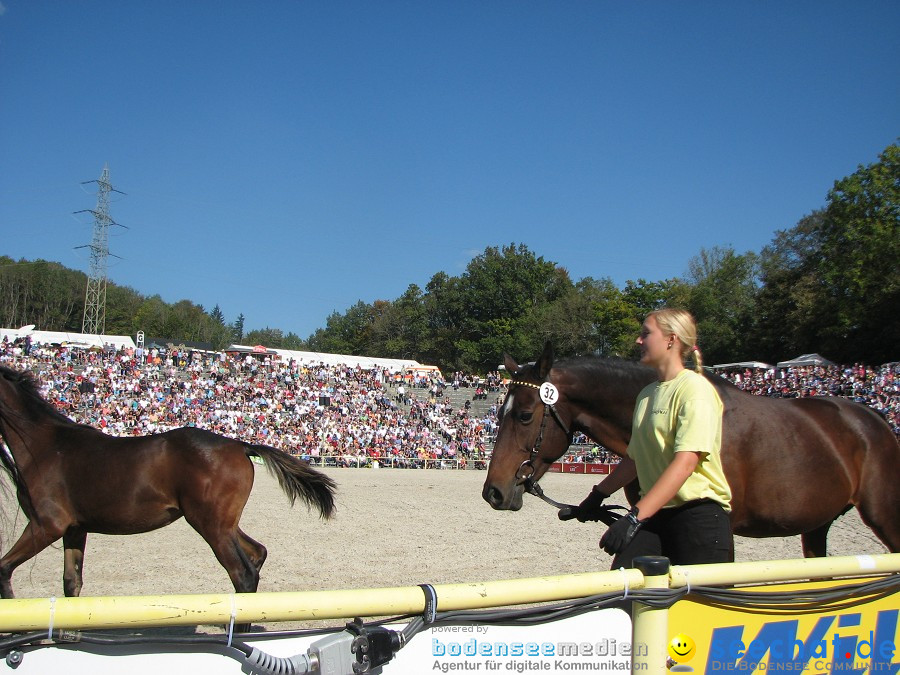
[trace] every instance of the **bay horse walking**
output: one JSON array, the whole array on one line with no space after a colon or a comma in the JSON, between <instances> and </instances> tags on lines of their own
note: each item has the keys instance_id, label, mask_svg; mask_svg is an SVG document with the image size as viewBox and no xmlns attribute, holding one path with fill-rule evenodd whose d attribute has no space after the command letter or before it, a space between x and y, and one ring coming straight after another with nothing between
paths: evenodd
<instances>
[{"instance_id":1,"label":"bay horse walking","mask_svg":"<svg viewBox=\"0 0 900 675\"><path fill-rule=\"evenodd\" d=\"M7 448L0 447L0 460L16 487L19 504L29 521L22 535L0 561L0 597L14 598L11 580L14 569L62 537L64 549L64 595L78 597L82 588L82 567L87 533L132 534L150 531L167 525L182 517L205 539L231 579L236 592L256 592L267 549L240 530L239 521L253 484L255 470L249 456L261 457L293 504L299 498L318 510L322 518L329 518L334 508L334 482L301 460L272 447L246 443L197 428L186 427L148 436L114 438L92 427L74 423L40 395L30 374L0 366L0 434Z\"/></svg>"},{"instance_id":2,"label":"bay horse walking","mask_svg":"<svg viewBox=\"0 0 900 675\"><path fill-rule=\"evenodd\" d=\"M723 468L733 494L731 518L734 534L750 537L775 537L800 535L805 557L826 556L827 533L834 520L855 505L865 523L892 552L900 552L900 444L887 422L869 407L838 397L778 399L748 394L719 376L706 374L724 404L721 456ZM614 359L583 357L555 362L549 343L535 364L521 366L507 355L504 364L513 379L499 417L499 430L481 496L496 510L520 510L524 491L567 451L573 432L580 431L613 452L623 457L630 438L634 403L639 390L657 378L653 370L640 364ZM558 400L547 403L540 398L539 385L552 382L558 393ZM634 483L627 493L631 502L637 500Z\"/></svg>"}]
</instances>

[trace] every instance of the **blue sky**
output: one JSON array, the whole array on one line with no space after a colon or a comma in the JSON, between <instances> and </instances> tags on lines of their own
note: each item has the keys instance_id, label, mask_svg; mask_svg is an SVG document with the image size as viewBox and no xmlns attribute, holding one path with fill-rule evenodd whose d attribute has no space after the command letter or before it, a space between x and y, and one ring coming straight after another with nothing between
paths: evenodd
<instances>
[{"instance_id":1,"label":"blue sky","mask_svg":"<svg viewBox=\"0 0 900 675\"><path fill-rule=\"evenodd\" d=\"M457 276L484 247L518 243L568 269L572 278L659 279L685 275L690 257L713 245L758 252L780 231L824 204L833 182L874 161L900 134L900 1L633 2L533 1L311 2L0 0L0 255L53 260L87 273L92 219L72 212L96 207L95 180L107 163L116 189L110 215L128 228L111 231L109 280L173 302L187 298L210 309L218 303L230 323L243 312L246 329L276 327L306 338L334 311L342 313L357 301L394 300L413 282L423 287L437 271Z\"/></svg>"}]
</instances>

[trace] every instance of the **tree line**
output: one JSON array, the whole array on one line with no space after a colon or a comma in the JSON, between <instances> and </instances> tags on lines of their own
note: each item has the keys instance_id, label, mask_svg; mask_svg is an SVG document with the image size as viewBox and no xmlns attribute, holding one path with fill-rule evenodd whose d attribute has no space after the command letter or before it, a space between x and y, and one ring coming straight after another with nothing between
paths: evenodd
<instances>
[{"instance_id":1,"label":"tree line","mask_svg":"<svg viewBox=\"0 0 900 675\"><path fill-rule=\"evenodd\" d=\"M763 251L739 253L729 246L703 249L689 261L686 276L656 281L630 279L621 288L607 278L573 280L563 265L546 260L521 243L490 247L472 259L461 276L437 272L423 288L413 284L396 300L359 301L342 313L332 312L323 326L305 339L273 327L245 331L243 314L228 324L218 305L209 310L186 299L170 305L156 295L148 297L129 287L107 284L106 333L166 337L176 344L185 341L209 342L218 350L233 342L289 349L413 359L451 371L484 372L495 369L505 351L522 360L535 357L549 340L559 356L595 353L631 357L640 323L647 312L666 305L685 307L697 317L702 353L707 364L748 360L776 361L816 351L838 362L880 364L899 359L895 340L900 336L900 148L894 142L881 153L877 161L834 183L822 208L814 210L790 229L778 231ZM54 262L18 260L0 255L0 323L10 328L33 323L41 330L81 331L87 275Z\"/></svg>"}]
</instances>

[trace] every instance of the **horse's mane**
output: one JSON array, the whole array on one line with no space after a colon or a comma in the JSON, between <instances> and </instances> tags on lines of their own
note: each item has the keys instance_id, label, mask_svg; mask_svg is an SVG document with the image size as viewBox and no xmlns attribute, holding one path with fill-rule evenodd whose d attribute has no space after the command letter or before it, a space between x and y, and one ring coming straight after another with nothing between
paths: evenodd
<instances>
[{"instance_id":1,"label":"horse's mane","mask_svg":"<svg viewBox=\"0 0 900 675\"><path fill-rule=\"evenodd\" d=\"M626 360L618 357L601 357L589 355L562 359L554 363L554 367L585 372L586 375L601 378L609 376L634 380L635 383L647 383L647 373L652 373L651 369L638 362ZM732 382L718 375L707 368L704 368L704 373L713 385L718 389L730 393L743 391Z\"/></svg>"},{"instance_id":2,"label":"horse's mane","mask_svg":"<svg viewBox=\"0 0 900 675\"><path fill-rule=\"evenodd\" d=\"M59 421L64 421L74 425L74 423L41 395L34 377L30 371L21 371L0 365L0 376L7 380L12 386L16 388L24 404L30 409L47 415ZM12 413L0 397L0 415L7 417Z\"/></svg>"},{"instance_id":3,"label":"horse's mane","mask_svg":"<svg viewBox=\"0 0 900 675\"><path fill-rule=\"evenodd\" d=\"M26 405L36 409L53 418L66 421L70 424L75 424L59 411L39 393L34 379L31 373L27 371L20 371L0 365L0 377L7 380L18 391ZM30 493L12 454L8 446L4 445L0 450L0 464L16 488L20 499L24 506L28 517L32 518L35 512L31 502ZM7 424L12 424L12 418L20 417L19 413L10 409L0 396L0 415Z\"/></svg>"},{"instance_id":4,"label":"horse's mane","mask_svg":"<svg viewBox=\"0 0 900 675\"><path fill-rule=\"evenodd\" d=\"M563 369L580 373L590 379L601 381L611 377L620 380L630 381L637 385L644 386L648 381L648 376L653 377L651 369L637 362L615 357L602 357L591 355L587 355L561 359L553 364L553 368Z\"/></svg>"}]
</instances>

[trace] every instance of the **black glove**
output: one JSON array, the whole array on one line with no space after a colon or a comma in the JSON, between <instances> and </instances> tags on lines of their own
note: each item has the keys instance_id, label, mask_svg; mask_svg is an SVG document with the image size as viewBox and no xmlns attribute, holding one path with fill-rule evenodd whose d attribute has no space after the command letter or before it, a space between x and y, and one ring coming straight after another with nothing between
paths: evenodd
<instances>
[{"instance_id":1,"label":"black glove","mask_svg":"<svg viewBox=\"0 0 900 675\"><path fill-rule=\"evenodd\" d=\"M580 522L593 521L599 520L598 510L602 505L604 500L610 496L600 491L596 485L586 498L577 506L560 509L558 513L558 518L563 521L576 519Z\"/></svg>"},{"instance_id":2,"label":"black glove","mask_svg":"<svg viewBox=\"0 0 900 675\"><path fill-rule=\"evenodd\" d=\"M638 510L635 505L628 513L617 520L609 527L600 540L599 545L607 554L614 555L620 553L629 544L645 522L637 518Z\"/></svg>"}]
</instances>

